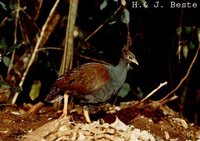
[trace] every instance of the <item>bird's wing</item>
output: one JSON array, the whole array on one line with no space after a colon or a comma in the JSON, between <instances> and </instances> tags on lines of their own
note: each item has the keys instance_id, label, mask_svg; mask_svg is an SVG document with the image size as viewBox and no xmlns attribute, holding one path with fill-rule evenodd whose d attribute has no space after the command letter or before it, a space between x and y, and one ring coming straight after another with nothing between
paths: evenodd
<instances>
[{"instance_id":1,"label":"bird's wing","mask_svg":"<svg viewBox=\"0 0 200 141\"><path fill-rule=\"evenodd\" d=\"M78 93L84 94L88 94L97 90L100 88L109 81L110 77L108 69L108 67L106 67L106 65L98 63L90 63L82 65L81 66L73 70L68 72L56 80L56 81L53 85L53 86L58 87L64 90L75 91Z\"/></svg>"}]
</instances>

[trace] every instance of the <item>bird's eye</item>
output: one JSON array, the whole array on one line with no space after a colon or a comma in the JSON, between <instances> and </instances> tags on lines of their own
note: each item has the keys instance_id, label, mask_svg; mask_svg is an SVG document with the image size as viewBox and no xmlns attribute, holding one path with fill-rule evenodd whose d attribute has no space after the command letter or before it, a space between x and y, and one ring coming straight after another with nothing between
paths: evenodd
<instances>
[{"instance_id":1,"label":"bird's eye","mask_svg":"<svg viewBox=\"0 0 200 141\"><path fill-rule=\"evenodd\" d=\"M128 59L132 60L133 58L133 56L129 56Z\"/></svg>"}]
</instances>

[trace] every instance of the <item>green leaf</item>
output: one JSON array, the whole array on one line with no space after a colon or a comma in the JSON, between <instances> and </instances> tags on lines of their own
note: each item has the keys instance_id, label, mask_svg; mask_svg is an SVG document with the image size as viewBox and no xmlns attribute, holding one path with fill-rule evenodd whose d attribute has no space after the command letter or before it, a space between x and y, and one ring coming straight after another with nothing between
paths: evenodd
<instances>
[{"instance_id":1,"label":"green leaf","mask_svg":"<svg viewBox=\"0 0 200 141\"><path fill-rule=\"evenodd\" d=\"M116 15L111 15L107 20L107 22L111 25L115 23L116 23Z\"/></svg>"},{"instance_id":2,"label":"green leaf","mask_svg":"<svg viewBox=\"0 0 200 141\"><path fill-rule=\"evenodd\" d=\"M5 10L7 10L6 5L2 2L0 0L0 6Z\"/></svg>"},{"instance_id":3,"label":"green leaf","mask_svg":"<svg viewBox=\"0 0 200 141\"><path fill-rule=\"evenodd\" d=\"M183 44L182 50L184 58L187 58L188 56L188 50L189 52L188 45L186 43L184 46Z\"/></svg>"},{"instance_id":4,"label":"green leaf","mask_svg":"<svg viewBox=\"0 0 200 141\"><path fill-rule=\"evenodd\" d=\"M13 45L14 46L11 46L9 50L6 54L7 56L9 54L16 49L20 48L24 43L23 41L22 43Z\"/></svg>"},{"instance_id":5,"label":"green leaf","mask_svg":"<svg viewBox=\"0 0 200 141\"><path fill-rule=\"evenodd\" d=\"M2 87L10 89L11 87L9 83L8 85L8 83L4 81L0 81L1 88Z\"/></svg>"},{"instance_id":6,"label":"green leaf","mask_svg":"<svg viewBox=\"0 0 200 141\"><path fill-rule=\"evenodd\" d=\"M128 10L126 9L124 9L122 14L121 17L121 21L126 24L128 25L130 21L130 14Z\"/></svg>"},{"instance_id":7,"label":"green leaf","mask_svg":"<svg viewBox=\"0 0 200 141\"><path fill-rule=\"evenodd\" d=\"M128 83L124 83L120 90L119 89L118 96L121 96L119 97L123 98L128 95L128 94L131 89L129 84Z\"/></svg>"},{"instance_id":8,"label":"green leaf","mask_svg":"<svg viewBox=\"0 0 200 141\"><path fill-rule=\"evenodd\" d=\"M29 95L32 101L33 100L34 101L39 95L41 86L41 82L39 80L35 80L31 88Z\"/></svg>"},{"instance_id":9,"label":"green leaf","mask_svg":"<svg viewBox=\"0 0 200 141\"><path fill-rule=\"evenodd\" d=\"M192 29L192 27L186 26L185 29L186 34L191 33Z\"/></svg>"},{"instance_id":10,"label":"green leaf","mask_svg":"<svg viewBox=\"0 0 200 141\"><path fill-rule=\"evenodd\" d=\"M182 27L180 26L176 29L176 33L179 37L181 35L182 31Z\"/></svg>"},{"instance_id":11,"label":"green leaf","mask_svg":"<svg viewBox=\"0 0 200 141\"><path fill-rule=\"evenodd\" d=\"M5 52L8 48L5 38L4 37L0 39L0 49L1 49Z\"/></svg>"},{"instance_id":12,"label":"green leaf","mask_svg":"<svg viewBox=\"0 0 200 141\"><path fill-rule=\"evenodd\" d=\"M0 83L1 87L9 89L13 91L14 92L21 92L22 91L21 87L17 86L13 86L8 83L4 81L0 81Z\"/></svg>"},{"instance_id":13,"label":"green leaf","mask_svg":"<svg viewBox=\"0 0 200 141\"><path fill-rule=\"evenodd\" d=\"M195 49L195 46L193 42L191 41L190 40L189 46L191 49Z\"/></svg>"},{"instance_id":14,"label":"green leaf","mask_svg":"<svg viewBox=\"0 0 200 141\"><path fill-rule=\"evenodd\" d=\"M11 90L14 92L21 92L22 90L22 88L18 86L11 86Z\"/></svg>"},{"instance_id":15,"label":"green leaf","mask_svg":"<svg viewBox=\"0 0 200 141\"><path fill-rule=\"evenodd\" d=\"M10 63L10 58L6 56L3 56L3 60L2 58L4 65L5 63L5 66L9 67Z\"/></svg>"},{"instance_id":16,"label":"green leaf","mask_svg":"<svg viewBox=\"0 0 200 141\"><path fill-rule=\"evenodd\" d=\"M16 10L18 8L18 4L17 4L16 0L11 0L9 3L9 8L12 10Z\"/></svg>"},{"instance_id":17,"label":"green leaf","mask_svg":"<svg viewBox=\"0 0 200 141\"><path fill-rule=\"evenodd\" d=\"M108 4L108 0L104 0L100 5L100 10L103 10Z\"/></svg>"}]
</instances>

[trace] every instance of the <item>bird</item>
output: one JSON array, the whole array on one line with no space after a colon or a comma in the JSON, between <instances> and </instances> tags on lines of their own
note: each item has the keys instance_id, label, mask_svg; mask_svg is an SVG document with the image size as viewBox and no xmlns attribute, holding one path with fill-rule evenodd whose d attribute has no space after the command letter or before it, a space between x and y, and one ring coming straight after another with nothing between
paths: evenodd
<instances>
[{"instance_id":1,"label":"bird","mask_svg":"<svg viewBox=\"0 0 200 141\"><path fill-rule=\"evenodd\" d=\"M83 112L87 122L91 122L88 109L85 107L90 106L97 106L108 102L113 96L117 95L117 93L124 83L126 79L129 68L130 63L134 63L134 64L138 65L138 62L134 54L130 51L128 47L124 46L121 51L121 56L119 60L119 63L115 66L102 63L92 62L84 64L67 72L58 78L52 85L50 91L45 100L46 101L51 103L62 100L64 96L64 104L63 113L61 117L67 116L67 112L68 98L70 96L74 97L80 104L84 105Z\"/></svg>"}]
</instances>

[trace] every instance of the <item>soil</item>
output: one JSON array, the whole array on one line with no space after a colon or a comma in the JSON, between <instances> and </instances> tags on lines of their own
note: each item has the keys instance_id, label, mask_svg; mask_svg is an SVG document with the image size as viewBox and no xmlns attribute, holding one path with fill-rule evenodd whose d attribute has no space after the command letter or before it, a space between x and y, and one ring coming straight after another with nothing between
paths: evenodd
<instances>
[{"instance_id":1,"label":"soil","mask_svg":"<svg viewBox=\"0 0 200 141\"><path fill-rule=\"evenodd\" d=\"M44 107L36 114L28 114L27 111L28 111L27 106L7 105L1 105L0 108L0 141L11 141L20 140L21 137L25 134L33 130L35 130L39 127L50 121L59 117L57 114L57 112L51 107Z\"/></svg>"},{"instance_id":2,"label":"soil","mask_svg":"<svg viewBox=\"0 0 200 141\"><path fill-rule=\"evenodd\" d=\"M127 128L135 132L142 134L147 132L151 135L151 139L147 139L140 137L136 138L139 140L170 140L183 141L188 140L195 141L200 140L200 131L199 127L194 124L188 122L184 119L179 116L179 114L170 109L166 105L160 106L156 108L150 104L146 104L138 105L134 103L130 103L125 106L120 106L121 110L115 111L112 113L103 113L99 112L91 116L93 123L86 123L81 113L79 112L71 112L66 120L60 119L59 120L59 116L63 113L50 106L43 106L36 112L30 112L32 106L28 104L24 104L23 106L11 105L0 105L0 141L35 140L41 140L45 139L49 141L52 140L73 140L82 140L94 140L91 137L94 137L94 130L95 126L98 130L98 132L101 128L101 134L99 133L98 139L97 138L98 133L95 132L96 137L95 140L119 140L124 140L124 138L120 136L122 128L118 132L116 127L113 127L112 123L116 121L116 117L125 125L132 128ZM73 133L73 136L66 132L61 134L59 131L61 128L64 129L64 125L67 130ZM95 122L94 120L100 119L100 117L102 122ZM133 140L132 136L126 140ZM90 137L90 138L86 138L86 134ZM84 132L82 134L78 129ZM87 125L87 133L85 129ZM75 134L72 132L78 132ZM134 138L137 136L135 134Z\"/></svg>"}]
</instances>

